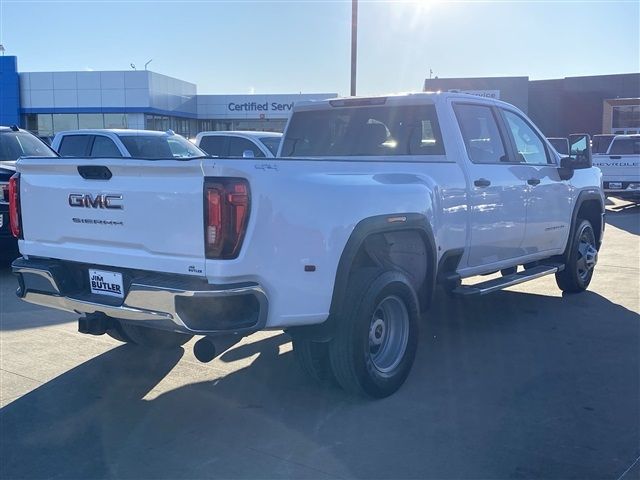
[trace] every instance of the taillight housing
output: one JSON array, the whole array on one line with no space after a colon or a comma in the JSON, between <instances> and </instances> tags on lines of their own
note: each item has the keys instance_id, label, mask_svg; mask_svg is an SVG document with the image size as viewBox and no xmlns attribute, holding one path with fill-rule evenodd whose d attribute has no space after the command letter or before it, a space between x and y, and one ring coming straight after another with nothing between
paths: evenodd
<instances>
[{"instance_id":1,"label":"taillight housing","mask_svg":"<svg viewBox=\"0 0 640 480\"><path fill-rule=\"evenodd\" d=\"M9 180L8 194L9 198L9 212L10 228L13 236L17 238L23 238L23 233L21 227L20 200L20 173L15 173Z\"/></svg>"},{"instance_id":2,"label":"taillight housing","mask_svg":"<svg viewBox=\"0 0 640 480\"><path fill-rule=\"evenodd\" d=\"M205 251L206 258L215 259L232 259L237 257L240 251L248 223L250 208L250 191L248 182L244 179L238 178L216 178L205 181L204 195Z\"/></svg>"}]
</instances>

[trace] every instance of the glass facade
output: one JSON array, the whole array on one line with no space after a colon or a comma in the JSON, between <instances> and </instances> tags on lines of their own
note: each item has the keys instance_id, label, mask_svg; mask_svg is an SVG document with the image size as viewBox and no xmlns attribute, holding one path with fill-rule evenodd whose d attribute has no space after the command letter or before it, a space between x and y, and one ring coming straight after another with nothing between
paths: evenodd
<instances>
[{"instance_id":1,"label":"glass facade","mask_svg":"<svg viewBox=\"0 0 640 480\"><path fill-rule=\"evenodd\" d=\"M232 130L255 131L283 132L287 121L286 119L251 119L241 120L227 119L221 120L208 119L204 120L198 120L198 132L209 131L227 131Z\"/></svg>"},{"instance_id":2,"label":"glass facade","mask_svg":"<svg viewBox=\"0 0 640 480\"><path fill-rule=\"evenodd\" d=\"M238 120L226 119L222 120L210 119L199 120L180 117L151 114L144 114L144 126L132 117L139 114L141 119L143 114L111 113L38 113L36 114L26 114L22 117L25 128L41 138L51 139L57 132L80 129L113 129L142 128L150 130L162 131L171 130L187 138L193 138L201 131L220 131L237 130L283 132L287 119L254 119Z\"/></svg>"},{"instance_id":3,"label":"glass facade","mask_svg":"<svg viewBox=\"0 0 640 480\"><path fill-rule=\"evenodd\" d=\"M132 127L136 128L136 121L131 121L134 114L120 113L97 113L63 114L40 113L36 114L27 114L23 116L23 124L25 128L40 137L45 138L51 138L57 133L62 131L82 129L97 129L106 128L110 129L121 128L125 129Z\"/></svg>"}]
</instances>

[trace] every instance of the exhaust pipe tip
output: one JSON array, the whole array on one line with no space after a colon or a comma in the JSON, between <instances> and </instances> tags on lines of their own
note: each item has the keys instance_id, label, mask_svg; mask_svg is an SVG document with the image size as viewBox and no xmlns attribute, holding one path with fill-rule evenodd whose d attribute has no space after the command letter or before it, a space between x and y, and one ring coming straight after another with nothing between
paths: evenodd
<instances>
[{"instance_id":1,"label":"exhaust pipe tip","mask_svg":"<svg viewBox=\"0 0 640 480\"><path fill-rule=\"evenodd\" d=\"M209 338L205 337L197 341L194 346L193 349L194 354L197 359L198 360L203 363L207 363L211 361L215 358L217 354L217 350L215 344Z\"/></svg>"}]
</instances>

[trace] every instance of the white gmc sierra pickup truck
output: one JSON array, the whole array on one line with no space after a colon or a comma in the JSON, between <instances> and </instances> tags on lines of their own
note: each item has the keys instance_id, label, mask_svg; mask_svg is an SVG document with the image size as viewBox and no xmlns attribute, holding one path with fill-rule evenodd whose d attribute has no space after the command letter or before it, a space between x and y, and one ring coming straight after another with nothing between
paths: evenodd
<instances>
[{"instance_id":1,"label":"white gmc sierra pickup truck","mask_svg":"<svg viewBox=\"0 0 640 480\"><path fill-rule=\"evenodd\" d=\"M481 295L552 273L563 292L580 292L590 284L604 229L604 204L600 170L591 166L588 135L573 140L574 156L561 158L524 114L508 103L457 93L426 93L372 98L349 98L297 104L292 114L276 159L222 159L66 158L20 159L10 189L11 210L22 256L12 264L19 281L18 296L33 303L81 314L79 331L92 334L108 334L123 341L155 347L177 347L196 335L204 336L193 347L198 358L208 360L241 337L262 329L285 329L293 338L294 352L304 370L319 380L333 378L346 390L375 397L388 396L399 388L410 371L416 350L420 312L427 310L437 284L457 295ZM499 271L503 276L470 285L462 279Z\"/></svg>"}]
</instances>

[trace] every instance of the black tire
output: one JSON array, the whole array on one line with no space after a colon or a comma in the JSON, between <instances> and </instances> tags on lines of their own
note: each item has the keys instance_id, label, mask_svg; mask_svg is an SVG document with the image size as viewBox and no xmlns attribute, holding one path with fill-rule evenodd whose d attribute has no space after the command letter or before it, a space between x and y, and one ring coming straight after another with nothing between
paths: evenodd
<instances>
[{"instance_id":1,"label":"black tire","mask_svg":"<svg viewBox=\"0 0 640 480\"><path fill-rule=\"evenodd\" d=\"M354 273L347 287L343 309L338 315L335 338L329 343L329 354L332 370L338 383L348 392L378 398L386 397L397 391L405 381L413 364L418 340L419 308L418 299L409 279L402 272L376 269L369 269Z\"/></svg>"},{"instance_id":2,"label":"black tire","mask_svg":"<svg viewBox=\"0 0 640 480\"><path fill-rule=\"evenodd\" d=\"M193 335L174 332L152 328L136 325L122 321L114 320L113 328L108 329L106 333L113 338L122 342L135 344L143 347L162 350L174 349L181 346L191 339Z\"/></svg>"},{"instance_id":3,"label":"black tire","mask_svg":"<svg viewBox=\"0 0 640 480\"><path fill-rule=\"evenodd\" d=\"M302 371L307 375L314 379L317 383L322 384L332 383L335 379L331 367L329 356L329 346L328 342L315 342L301 338L293 337L292 341L294 355Z\"/></svg>"},{"instance_id":4,"label":"black tire","mask_svg":"<svg viewBox=\"0 0 640 480\"><path fill-rule=\"evenodd\" d=\"M578 219L574 237L568 253L567 261L564 270L555 274L557 286L564 292L571 293L578 293L583 291L588 288L592 278L598 254L595 233L591 224L588 220L582 219Z\"/></svg>"}]
</instances>

